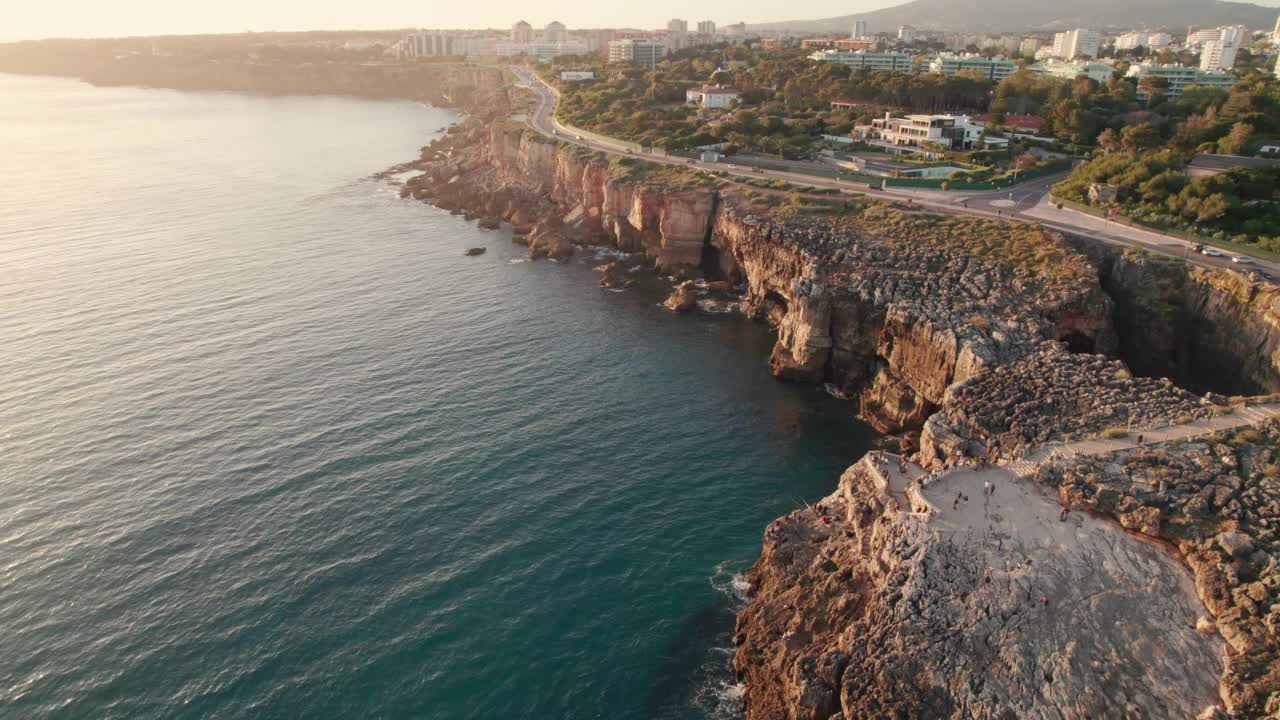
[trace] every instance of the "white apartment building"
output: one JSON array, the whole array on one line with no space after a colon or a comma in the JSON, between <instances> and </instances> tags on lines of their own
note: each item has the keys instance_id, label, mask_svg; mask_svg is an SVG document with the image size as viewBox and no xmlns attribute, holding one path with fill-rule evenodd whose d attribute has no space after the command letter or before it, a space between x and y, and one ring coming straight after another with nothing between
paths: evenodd
<instances>
[{"instance_id":1,"label":"white apartment building","mask_svg":"<svg viewBox=\"0 0 1280 720\"><path fill-rule=\"evenodd\" d=\"M1028 67L1031 72L1064 79L1072 80L1078 77L1087 77L1101 84L1108 83L1116 69L1108 63L1077 60L1071 61L1050 59Z\"/></svg>"},{"instance_id":2,"label":"white apartment building","mask_svg":"<svg viewBox=\"0 0 1280 720\"><path fill-rule=\"evenodd\" d=\"M822 50L809 55L809 59L821 62L830 62L843 64L853 69L866 69L896 72L911 72L914 56L905 53L885 52Z\"/></svg>"},{"instance_id":3,"label":"white apartment building","mask_svg":"<svg viewBox=\"0 0 1280 720\"><path fill-rule=\"evenodd\" d=\"M421 31L406 35L400 40L394 48L397 55L402 58L435 57L462 54L461 48L456 46L454 35L437 30L435 31Z\"/></svg>"},{"instance_id":4,"label":"white apartment building","mask_svg":"<svg viewBox=\"0 0 1280 720\"><path fill-rule=\"evenodd\" d=\"M688 36L688 21L681 19L673 19L668 21L667 26L667 47L673 52L688 47L687 34Z\"/></svg>"},{"instance_id":5,"label":"white apartment building","mask_svg":"<svg viewBox=\"0 0 1280 720\"><path fill-rule=\"evenodd\" d=\"M716 34L716 23L709 20L705 20L703 21L699 21L697 25L697 30L700 34L712 36Z\"/></svg>"},{"instance_id":6,"label":"white apartment building","mask_svg":"<svg viewBox=\"0 0 1280 720\"><path fill-rule=\"evenodd\" d=\"M1275 26L1271 35L1272 42L1276 44L1280 44L1280 16L1278 16Z\"/></svg>"},{"instance_id":7,"label":"white apartment building","mask_svg":"<svg viewBox=\"0 0 1280 720\"><path fill-rule=\"evenodd\" d=\"M1019 49L1020 53L1026 55L1034 55L1041 47L1041 42L1039 38L1033 37L1029 37L1022 40Z\"/></svg>"},{"instance_id":8,"label":"white apartment building","mask_svg":"<svg viewBox=\"0 0 1280 720\"><path fill-rule=\"evenodd\" d=\"M610 63L629 63L653 68L666 52L664 44L654 40L629 38L611 41L608 46L608 58Z\"/></svg>"},{"instance_id":9,"label":"white apartment building","mask_svg":"<svg viewBox=\"0 0 1280 720\"><path fill-rule=\"evenodd\" d=\"M1204 42L1201 51L1200 69L1207 72L1218 72L1232 68L1238 51L1249 36L1249 31L1243 26L1224 26L1218 29L1218 37Z\"/></svg>"},{"instance_id":10,"label":"white apartment building","mask_svg":"<svg viewBox=\"0 0 1280 720\"><path fill-rule=\"evenodd\" d=\"M723 109L731 107L737 102L740 96L738 92L730 88L716 85L691 88L686 91L686 100L691 103L695 103L704 108L713 109Z\"/></svg>"},{"instance_id":11,"label":"white apartment building","mask_svg":"<svg viewBox=\"0 0 1280 720\"><path fill-rule=\"evenodd\" d=\"M1189 30L1185 44L1189 46L1202 45L1211 41L1223 39L1225 33L1230 32L1232 36L1239 34L1243 41L1249 38L1250 32L1246 26L1241 25L1221 26L1211 28L1195 29Z\"/></svg>"},{"instance_id":12,"label":"white apartment building","mask_svg":"<svg viewBox=\"0 0 1280 720\"><path fill-rule=\"evenodd\" d=\"M1081 56L1092 58L1097 56L1102 36L1096 31L1083 28L1078 28L1074 30L1055 34L1051 56L1069 60Z\"/></svg>"},{"instance_id":13,"label":"white apartment building","mask_svg":"<svg viewBox=\"0 0 1280 720\"><path fill-rule=\"evenodd\" d=\"M910 115L904 118L893 118L887 115L883 118L873 120L869 133L870 138L882 140L882 144L900 148L920 148L926 145L935 145L945 149L961 150L978 148L982 143L983 124L972 121L968 116L934 115ZM1006 139L992 138L987 145L1008 144Z\"/></svg>"},{"instance_id":14,"label":"white apartment building","mask_svg":"<svg viewBox=\"0 0 1280 720\"><path fill-rule=\"evenodd\" d=\"M558 56L565 55L580 55L588 52L586 43L579 41L568 41L556 43L540 42L518 43L496 43L495 54L501 57L509 57L521 55L526 55L541 63L545 63Z\"/></svg>"},{"instance_id":15,"label":"white apartment building","mask_svg":"<svg viewBox=\"0 0 1280 720\"><path fill-rule=\"evenodd\" d=\"M1180 96L1187 87L1194 86L1214 87L1228 89L1238 81L1237 77L1232 73L1207 72L1197 68L1173 64L1140 63L1131 66L1126 76L1138 81L1136 96L1140 99L1146 99L1146 94L1141 85L1142 78L1150 76L1164 79L1168 85L1164 93L1166 97L1173 98Z\"/></svg>"},{"instance_id":16,"label":"white apartment building","mask_svg":"<svg viewBox=\"0 0 1280 720\"><path fill-rule=\"evenodd\" d=\"M531 25L525 21L521 20L513 24L510 33L510 43L531 43L533 40L533 29Z\"/></svg>"},{"instance_id":17,"label":"white apartment building","mask_svg":"<svg viewBox=\"0 0 1280 720\"><path fill-rule=\"evenodd\" d=\"M906 25L898 27L897 38L900 42L908 44L914 42L916 35L915 30L912 26Z\"/></svg>"},{"instance_id":18,"label":"white apartment building","mask_svg":"<svg viewBox=\"0 0 1280 720\"><path fill-rule=\"evenodd\" d=\"M851 35L852 38L861 38L868 37L868 25L866 21L855 21ZM1280 21L1278 21L1278 28L1280 28Z\"/></svg>"},{"instance_id":19,"label":"white apartment building","mask_svg":"<svg viewBox=\"0 0 1280 720\"><path fill-rule=\"evenodd\" d=\"M1168 46L1172 41L1171 36L1167 33L1142 30L1125 33L1116 38L1115 47L1119 50L1131 50L1141 46L1150 49L1162 49Z\"/></svg>"},{"instance_id":20,"label":"white apartment building","mask_svg":"<svg viewBox=\"0 0 1280 720\"><path fill-rule=\"evenodd\" d=\"M568 41L568 36L566 26L558 21L552 21L545 26L543 36L543 41L550 44L561 43Z\"/></svg>"},{"instance_id":21,"label":"white apartment building","mask_svg":"<svg viewBox=\"0 0 1280 720\"><path fill-rule=\"evenodd\" d=\"M959 55L943 54L932 59L929 64L929 71L938 74L953 76L962 71L968 71L975 72L984 77L995 82L999 82L1017 71L1017 64L1010 60L1000 58L990 59L980 55Z\"/></svg>"}]
</instances>

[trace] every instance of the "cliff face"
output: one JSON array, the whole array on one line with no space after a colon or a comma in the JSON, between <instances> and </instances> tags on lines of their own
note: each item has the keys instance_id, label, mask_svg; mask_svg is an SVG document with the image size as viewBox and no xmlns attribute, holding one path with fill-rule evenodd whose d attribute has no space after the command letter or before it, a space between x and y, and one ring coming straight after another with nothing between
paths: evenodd
<instances>
[{"instance_id":1,"label":"cliff face","mask_svg":"<svg viewBox=\"0 0 1280 720\"><path fill-rule=\"evenodd\" d=\"M557 206L553 213L568 209L561 217L576 238L584 242L604 242L629 252L644 252L661 270L698 267L715 208L716 194L710 189L664 191L640 182L630 182L615 177L609 161L545 140L518 127L496 124L490 127L490 152L496 174L492 181L510 191L514 189L524 192L505 213L513 212L519 205L539 202L531 196L547 197Z\"/></svg>"},{"instance_id":2,"label":"cliff face","mask_svg":"<svg viewBox=\"0 0 1280 720\"><path fill-rule=\"evenodd\" d=\"M932 468L1056 438L1089 434L1110 425L1142 427L1207 417L1222 408L1162 380L1132 377L1122 362L1106 357L1124 349L1111 317L1137 307L1126 294L1113 301L1103 286L1140 287L1129 268L1082 253L1067 239L1034 227L935 214L876 202L842 201L820 216L791 211L773 199L700 185L687 172L621 163L542 139L514 125L467 123L448 150L427 148L424 177L409 182L405 192L455 210L509 220L534 255L572 252L572 243L605 243L639 254L664 271L707 274L739 288L746 313L779 329L769 363L777 377L803 382L829 382L857 400L863 417L876 428L919 443L918 461ZM1219 635L1195 630L1204 611L1189 576L1162 549L1135 541L1100 518L1057 521L1057 505L1028 483L1008 483L998 500L977 500L980 488L944 488L945 500L891 475L898 458L871 455L846 472L836 493L815 507L780 518L766 533L762 556L749 573L754 595L738 620L736 668L743 683L749 718L977 717L1193 717L1217 701L1223 645ZM1191 272L1207 292L1187 295L1184 306L1246 336L1223 341L1233 357L1254 346L1273 353L1269 291ZM1268 692L1269 661L1230 682L1249 683L1251 708ZM691 284L683 283L666 304L679 312L696 306ZM623 288L630 278L615 261L601 283ZM1249 374L1266 378L1268 362L1258 361Z\"/></svg>"},{"instance_id":3,"label":"cliff face","mask_svg":"<svg viewBox=\"0 0 1280 720\"><path fill-rule=\"evenodd\" d=\"M1109 258L1102 277L1104 286L1117 303L1115 318L1123 355L1138 374L1170 378L1187 387L1230 395L1280 392L1280 288L1251 279L1246 274L1186 266L1178 262L1130 251Z\"/></svg>"},{"instance_id":4,"label":"cliff face","mask_svg":"<svg viewBox=\"0 0 1280 720\"><path fill-rule=\"evenodd\" d=\"M754 214L740 203L721 203L710 242L720 271L746 282L745 306L751 315L777 323L780 337L769 361L777 377L808 382L828 380L847 393L860 395L861 415L882 433L916 430L942 404L947 388L991 364L1007 363L1033 350L1040 340L1079 337L1093 349L1105 351L1114 347L1109 302L1097 289L1095 271L1081 259L1062 252L1054 277L1036 267L1020 267L970 256L948 246L949 229L940 218L922 214L908 222L909 243L898 242L874 213L857 222L778 220ZM1047 235L1015 239L1007 227L992 224L978 228L996 246L1033 242L1054 246L1059 240Z\"/></svg>"}]
</instances>

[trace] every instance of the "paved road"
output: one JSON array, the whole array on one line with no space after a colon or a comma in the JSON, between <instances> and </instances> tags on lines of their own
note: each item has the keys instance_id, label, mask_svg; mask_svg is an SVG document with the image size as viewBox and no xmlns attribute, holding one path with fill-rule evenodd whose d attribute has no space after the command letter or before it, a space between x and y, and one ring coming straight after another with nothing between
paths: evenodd
<instances>
[{"instance_id":1,"label":"paved road","mask_svg":"<svg viewBox=\"0 0 1280 720\"><path fill-rule=\"evenodd\" d=\"M527 68L512 67L520 85L532 91L537 98L537 107L526 120L532 128L547 136L609 154L640 157L648 161L689 166L708 172L723 172L733 177L778 179L797 184L908 201L926 208L947 212L1008 219L1033 223L1118 246L1135 247L1155 253L1184 258L1191 263L1207 267L1242 269L1246 267L1264 270L1274 277L1280 277L1280 264L1256 258L1246 265L1233 263L1228 256L1208 257L1192 252L1190 243L1176 237L1116 224L1078 212L1057 209L1048 203L1048 189L1068 174L1062 173L1043 177L1003 190L981 191L947 191L928 189L896 188L872 191L862 182L855 183L775 170L760 173L727 163L694 162L682 157L668 156L658 151L647 153L634 144L598 136L579 135L564 128L553 116L558 98L555 90Z\"/></svg>"}]
</instances>

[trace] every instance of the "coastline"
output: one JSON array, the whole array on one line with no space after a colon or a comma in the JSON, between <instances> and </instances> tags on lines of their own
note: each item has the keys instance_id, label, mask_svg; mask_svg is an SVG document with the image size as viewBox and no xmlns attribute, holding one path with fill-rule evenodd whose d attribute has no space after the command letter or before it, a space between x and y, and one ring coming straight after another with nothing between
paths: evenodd
<instances>
[{"instance_id":1,"label":"coastline","mask_svg":"<svg viewBox=\"0 0 1280 720\"><path fill-rule=\"evenodd\" d=\"M506 122L511 98L499 75L495 85L471 85L471 110L438 147L399 167L426 173L405 186L406 194L483 222L507 221L529 245L531 257L574 254L576 245L606 245L630 255L602 280L623 283L631 267L651 267L682 282L727 282L741 297L747 315L778 328L779 340L768 360L777 378L806 383L828 382L855 401L877 429L900 435L902 450L930 469L954 469L956 454L992 459L999 450L1063 435L1081 438L1137 417L1139 428L1158 428L1232 404L1119 376L1119 368L1099 363L1078 367L1045 342L1083 345L1082 355L1124 353L1123 342L1141 331L1150 343L1175 343L1151 322L1141 329L1133 319L1162 299L1150 297L1152 277L1175 271L1141 258L1108 252L1053 234L1018 239L998 224L947 225L945 219L880 203L839 208L852 222L829 224L804 215L785 215L757 198L630 168L620 173L606 161L540 140ZM1093 510L1131 529L1176 545L1196 574L1196 589L1238 658L1252 652L1253 664L1228 661L1223 680L1224 702L1236 717L1260 716L1274 695L1275 644L1252 626L1270 617L1262 600L1249 600L1259 569L1229 571L1264 563L1222 535L1243 532L1254 545L1273 541L1241 518L1230 528L1163 510L1152 519L1154 503L1139 490L1099 492L1096 481L1077 468L1091 460L1047 464L1033 479L1073 508ZM825 637L826 651L794 642L794 627L841 618L827 606L770 614L824 584L811 567L785 567L765 578L772 551L783 544L766 535L767 551L755 575L752 611L762 622L740 624L739 639L764 653L743 666L749 717L779 717L775 712L882 712L903 698L864 687L849 692L848 636ZM1192 310L1215 320L1203 333L1258 391L1274 390L1275 366L1241 360L1251 348L1276 346L1270 294L1228 274L1194 270L1186 275ZM836 560L854 574L874 568L873 556L905 557L905 536L928 552L936 548L933 531L884 502L884 493L860 479L842 482L832 502L879 502L882 514L872 522L850 521L851 537L825 532L818 568ZM1117 394L1114 406L1088 405L1095 416L1068 417L1002 404L1012 381L1062 413L1083 394ZM967 236L999 232L1000 259L960 260L975 251ZM781 519L801 537L825 525L820 516L798 512ZM1065 278L1022 252L1028 245L1050 247L1054 266L1066 266ZM920 239L929 254L880 241L895 233ZM944 659L923 653L904 658L902 667L935 667ZM905 583L902 566L881 570L882 589ZM868 607L867 595L833 590L832 601ZM1167 460L1200 449L1170 446L1159 450ZM670 304L688 309L687 287L674 290ZM956 690L937 686L930 697L950 697L932 710L954 701ZM930 284L921 279L931 273L949 280ZM848 246L853 227L865 234ZM1062 383L1042 382L1059 372ZM871 657L885 645L863 649Z\"/></svg>"},{"instance_id":2,"label":"coastline","mask_svg":"<svg viewBox=\"0 0 1280 720\"><path fill-rule=\"evenodd\" d=\"M813 212L797 212L765 196L727 189L688 173L610 159L541 137L522 126L501 120L465 122L424 153L403 193L483 223L507 222L532 257L569 256L580 246L603 245L633 254L631 264L654 268L679 282L666 304L672 310L689 309L689 293L700 284L727 283L749 317L776 327L779 339L768 361L776 378L809 384L827 384L858 403L860 413L877 431L897 437L904 459L944 473L964 472L973 457L986 461L1059 438L1086 439L1117 424L1150 429L1233 410L1233 402L1211 392L1202 397L1166 381L1134 377L1121 362L1139 332L1156 344L1177 343L1184 313L1215 318L1198 329L1215 354L1187 355L1191 382L1213 384L1210 368L1232 368L1246 394L1280 389L1276 364L1243 350L1243 344L1277 345L1268 290L1236 273L1178 267L1043 230L1033 232L1005 223L948 218L888 203L834 202ZM895 631L863 627L857 636L806 633L797 645L797 628L843 622L824 604L796 603L827 584L791 555L776 569L777 540L766 533L766 551L751 573L752 598L739 618L737 666L748 717L853 717L904 710L902 694L852 681L869 670L839 659L867 637L880 644L862 651L872 658L891 651ZM1232 555L1204 554L1223 530L1215 521L1135 521L1132 507L1074 491L1054 460L1031 479L1066 504L1179 547L1183 560L1170 579L1180 576L1181 611L1238 623L1253 622L1212 600L1201 578L1237 562ZM821 534L832 548L811 559L816 566L849 564L852 578L875 567L876 557L907 557L920 551L885 544L915 523L861 485L844 482L827 503L880 507L874 524L853 523L847 534ZM1019 705L1036 714L1038 676L1013 677L999 695L965 697L954 685L982 671L975 663L908 712L942 712L955 704ZM1270 656L1252 667L1228 663L1221 680L1222 702L1235 717L1254 717L1274 690ZM869 587L880 586L892 598L905 573L925 572L904 564L861 589L827 590L833 603L871 613ZM1173 314L1149 315L1142 328L1132 320L1154 302L1160 275L1182 273ZM1173 665L1128 675L1116 675L1120 688L1180 683ZM936 555L948 545L941 525L927 523L910 531L917 546ZM1005 639L1011 649L1034 660L1044 639L1031 630ZM1217 662L1194 637L1186 638L1200 678L1216 674ZM947 657L913 652L893 656L907 668L934 667ZM1179 711L1207 708L1217 701L1203 690L1179 697ZM778 520L786 527L826 520L805 510ZM1097 620L1083 607L1063 627L1088 627ZM1115 546L1129 552L1146 544L1121 533ZM931 632L950 633L966 622L959 614ZM1168 458L1198 447L1195 443L1158 448ZM604 268L601 285L612 286L619 276L617 266ZM1087 670L1074 680L1086 688L1100 681ZM1102 712L1102 708L1086 698L1080 712ZM893 236L913 237L911 248L892 241ZM1030 581L1058 586L1047 574ZM1069 605L1070 582L1057 600ZM1158 622L1136 632L1161 633ZM1172 508L1172 495L1155 500Z\"/></svg>"}]
</instances>

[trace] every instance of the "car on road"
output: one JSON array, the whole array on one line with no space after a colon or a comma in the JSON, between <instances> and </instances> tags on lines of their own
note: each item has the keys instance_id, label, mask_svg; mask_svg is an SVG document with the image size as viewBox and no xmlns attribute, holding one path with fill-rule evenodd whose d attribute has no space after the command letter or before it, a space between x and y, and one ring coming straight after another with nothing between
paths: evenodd
<instances>
[{"instance_id":1,"label":"car on road","mask_svg":"<svg viewBox=\"0 0 1280 720\"><path fill-rule=\"evenodd\" d=\"M1238 264L1252 264L1253 260L1246 256L1232 256L1231 259L1232 262Z\"/></svg>"},{"instance_id":2,"label":"car on road","mask_svg":"<svg viewBox=\"0 0 1280 720\"><path fill-rule=\"evenodd\" d=\"M1210 257L1222 257L1225 255L1223 253L1217 250L1212 248L1207 247L1200 250L1200 254Z\"/></svg>"}]
</instances>

